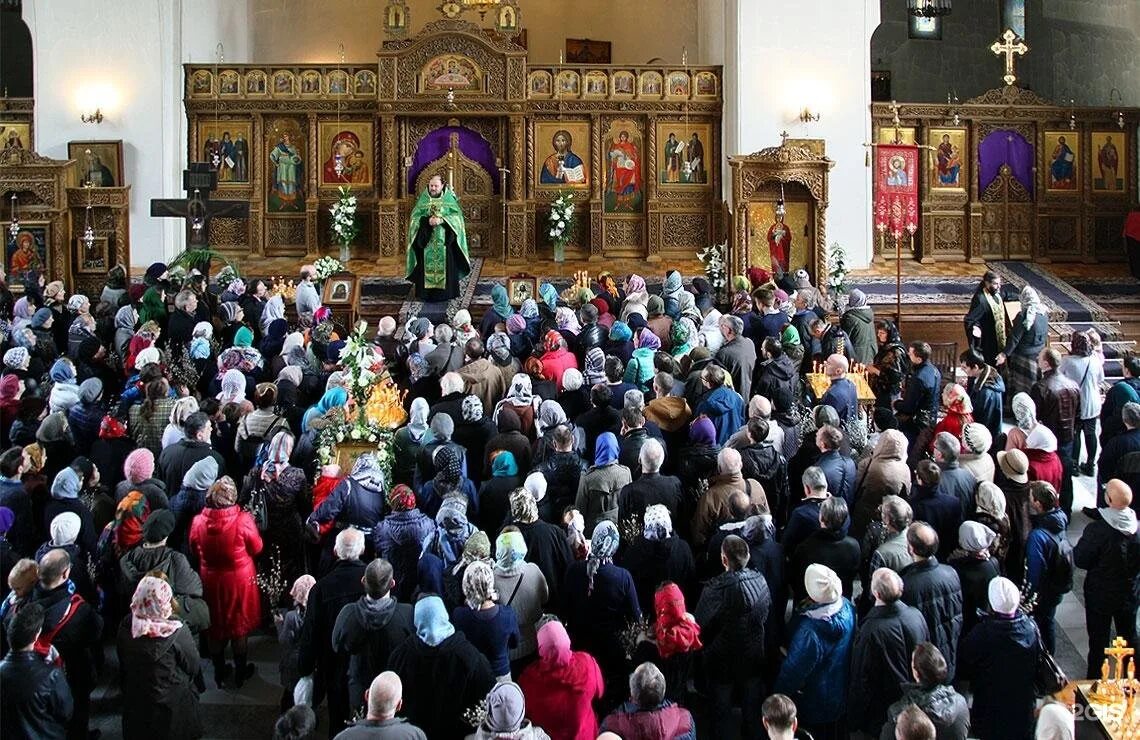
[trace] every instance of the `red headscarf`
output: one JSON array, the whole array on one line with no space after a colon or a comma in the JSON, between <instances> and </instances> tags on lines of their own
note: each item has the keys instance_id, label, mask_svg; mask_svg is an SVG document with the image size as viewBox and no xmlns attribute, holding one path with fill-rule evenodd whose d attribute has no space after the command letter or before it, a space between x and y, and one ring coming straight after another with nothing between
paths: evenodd
<instances>
[{"instance_id":1,"label":"red headscarf","mask_svg":"<svg viewBox=\"0 0 1140 740\"><path fill-rule=\"evenodd\" d=\"M548 331L544 337L544 348L545 352L553 352L559 349L563 340L562 335L557 331L552 329Z\"/></svg>"},{"instance_id":2,"label":"red headscarf","mask_svg":"<svg viewBox=\"0 0 1140 740\"><path fill-rule=\"evenodd\" d=\"M703 646L700 640L700 628L693 618L686 613L684 598L678 586L673 583L666 583L655 593L655 607L656 619L655 630L658 650L662 658L666 659L673 655L698 650Z\"/></svg>"},{"instance_id":3,"label":"red headscarf","mask_svg":"<svg viewBox=\"0 0 1140 740\"><path fill-rule=\"evenodd\" d=\"M110 415L106 415L102 420L99 431L99 437L103 439L109 439L127 437L127 430L125 425L117 419Z\"/></svg>"}]
</instances>

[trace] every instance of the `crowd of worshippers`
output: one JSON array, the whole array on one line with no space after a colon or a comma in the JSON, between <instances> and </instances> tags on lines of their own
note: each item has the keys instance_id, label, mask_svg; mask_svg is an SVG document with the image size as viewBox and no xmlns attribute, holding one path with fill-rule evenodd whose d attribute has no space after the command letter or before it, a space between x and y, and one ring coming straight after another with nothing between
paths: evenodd
<instances>
[{"instance_id":1,"label":"crowd of worshippers","mask_svg":"<svg viewBox=\"0 0 1140 740\"><path fill-rule=\"evenodd\" d=\"M590 288L541 285L538 298L513 307L501 285L479 324L463 309L435 327L426 318L380 320L374 346L406 398L408 422L395 432L390 472L369 452L346 469L317 463L317 437L352 400L338 366L348 331L320 300L313 267L304 266L291 307L262 280L214 282L155 264L138 284L116 267L98 297L74 294L34 273L16 293L0 283L3 359L0 387L0 556L3 572L0 730L4 737L91 738L91 693L101 680L116 683L124 737L195 738L204 733L198 697L209 685L235 692L255 676L248 640L261 631L279 647L281 689L276 737L411 738L681 738L710 737L1024 738L1073 736L1072 693L1035 694L1038 664L1056 645L1055 612L1083 568L1089 678L1097 677L1112 633L1134 642L1140 546L1130 484L1140 469L1140 359L1124 358L1124 379L1104 392L1103 351L1095 334L1074 334L1065 357L1046 344L1046 312L1029 286L1013 328L993 325L1000 298L988 273L966 323L969 347L959 358L962 384L941 376L924 341L905 342L856 289L839 306L802 271L773 282L754 273L735 279L721 302L707 281L670 271L652 295L643 277L601 274ZM1074 476L1096 474L1098 504L1075 547L1067 541ZM847 374L852 362L864 366L876 400L863 403ZM819 368L831 379L821 398L804 379ZM318 729L313 708L327 703L327 725Z\"/></svg>"}]
</instances>

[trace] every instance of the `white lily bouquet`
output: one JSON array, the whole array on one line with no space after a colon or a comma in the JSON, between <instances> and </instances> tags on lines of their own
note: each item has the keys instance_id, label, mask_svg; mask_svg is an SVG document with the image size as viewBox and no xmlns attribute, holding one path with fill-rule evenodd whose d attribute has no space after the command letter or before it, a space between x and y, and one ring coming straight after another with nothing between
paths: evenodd
<instances>
[{"instance_id":1,"label":"white lily bouquet","mask_svg":"<svg viewBox=\"0 0 1140 740\"><path fill-rule=\"evenodd\" d=\"M554 250L554 258L556 262L563 262L565 246L572 240L574 229L573 215L575 210L573 196L568 193L561 193L552 201L548 220L549 226L548 234Z\"/></svg>"},{"instance_id":2,"label":"white lily bouquet","mask_svg":"<svg viewBox=\"0 0 1140 740\"><path fill-rule=\"evenodd\" d=\"M718 300L723 299L725 290L728 284L726 263L725 259L727 248L726 244L713 244L698 252L697 257L703 265L706 276Z\"/></svg>"},{"instance_id":3,"label":"white lily bouquet","mask_svg":"<svg viewBox=\"0 0 1140 740\"><path fill-rule=\"evenodd\" d=\"M343 263L349 260L349 246L360 231L356 221L357 199L347 186L342 186L338 189L339 199L330 206L330 212L332 219L330 230L333 240L340 244L340 259Z\"/></svg>"},{"instance_id":4,"label":"white lily bouquet","mask_svg":"<svg viewBox=\"0 0 1140 740\"><path fill-rule=\"evenodd\" d=\"M339 260L330 256L325 256L316 260L314 264L316 271L316 278L317 282L322 283L333 275L345 270L344 264Z\"/></svg>"},{"instance_id":5,"label":"white lily bouquet","mask_svg":"<svg viewBox=\"0 0 1140 740\"><path fill-rule=\"evenodd\" d=\"M848 272L845 249L837 242L833 242L830 247L827 260L828 274L827 284L831 291L837 295L842 295L847 293L850 287L846 280Z\"/></svg>"}]
</instances>

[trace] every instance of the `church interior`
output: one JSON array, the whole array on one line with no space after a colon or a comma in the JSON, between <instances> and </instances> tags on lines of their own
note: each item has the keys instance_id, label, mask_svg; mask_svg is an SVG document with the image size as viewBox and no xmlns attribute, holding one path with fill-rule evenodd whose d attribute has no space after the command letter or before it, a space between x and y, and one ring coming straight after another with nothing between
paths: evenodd
<instances>
[{"instance_id":1,"label":"church interior","mask_svg":"<svg viewBox=\"0 0 1140 740\"><path fill-rule=\"evenodd\" d=\"M149 266L203 248L249 277L294 281L302 264L338 257L355 287L343 309L353 318L448 316L465 307L477 322L490 307L493 284L530 279L568 288L583 271L643 274L653 287L673 268L689 279L707 274L709 249L718 250L727 280L754 267L775 275L805 269L816 284L861 288L878 316L896 317L903 334L935 342L951 372L967 342L961 323L982 274L992 269L1011 285L1034 284L1050 313L1050 341L1062 345L1073 333L1095 328L1104 337L1109 381L1121 377L1121 358L1140 337L1140 7L1138 0L843 0L823 4L764 0L374 0L115 0L0 0L0 214L9 282L35 268L93 296L116 264L139 280ZM448 305L425 305L405 279L412 212L432 177L439 177L461 206L471 270ZM277 713L275 690L256 686L239 695L207 690L201 707L211 737L263 736ZM1082 666L1087 645L1078 586L1059 608L1059 658ZM334 208L350 199L355 216L348 240L336 230ZM118 736L118 720L108 713L101 722L104 737ZM558 237L551 236L564 202L574 204ZM917 3L949 11L925 16L908 12Z\"/></svg>"}]
</instances>

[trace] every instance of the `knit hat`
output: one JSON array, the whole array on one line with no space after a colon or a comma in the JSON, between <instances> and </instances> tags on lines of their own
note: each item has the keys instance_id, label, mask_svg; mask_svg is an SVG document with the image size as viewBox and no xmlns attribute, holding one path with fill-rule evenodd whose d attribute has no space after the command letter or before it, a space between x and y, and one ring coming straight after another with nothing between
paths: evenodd
<instances>
[{"instance_id":1,"label":"knit hat","mask_svg":"<svg viewBox=\"0 0 1140 740\"><path fill-rule=\"evenodd\" d=\"M514 682L507 681L496 683L487 696L486 701L487 714L482 727L490 733L516 733L521 729L525 719L525 701L522 689Z\"/></svg>"},{"instance_id":2,"label":"knit hat","mask_svg":"<svg viewBox=\"0 0 1140 740\"><path fill-rule=\"evenodd\" d=\"M988 587L988 600L992 611L1000 615L1011 616L1016 612L1020 603L1020 592L1017 586L1007 578L999 576L991 580Z\"/></svg>"},{"instance_id":3,"label":"knit hat","mask_svg":"<svg viewBox=\"0 0 1140 740\"><path fill-rule=\"evenodd\" d=\"M82 382L79 387L79 392L80 398L83 403L91 404L98 400L101 396L103 392L103 385L100 379L92 377Z\"/></svg>"},{"instance_id":4,"label":"knit hat","mask_svg":"<svg viewBox=\"0 0 1140 740\"><path fill-rule=\"evenodd\" d=\"M564 372L562 377L563 389L566 391L577 391L582 387L584 380L581 371L575 368L567 368Z\"/></svg>"},{"instance_id":5,"label":"knit hat","mask_svg":"<svg viewBox=\"0 0 1140 740\"><path fill-rule=\"evenodd\" d=\"M972 454L979 455L983 454L988 451L992 443L992 435L989 429L981 423L971 422L964 426L962 432L962 440L966 447Z\"/></svg>"},{"instance_id":6,"label":"knit hat","mask_svg":"<svg viewBox=\"0 0 1140 740\"><path fill-rule=\"evenodd\" d=\"M824 565L814 563L808 566L805 575L805 586L809 597L817 604L830 604L839 600L842 596L842 584L837 574L831 569Z\"/></svg>"},{"instance_id":7,"label":"knit hat","mask_svg":"<svg viewBox=\"0 0 1140 740\"><path fill-rule=\"evenodd\" d=\"M160 509L150 514L141 527L144 541L151 544L160 542L171 534L175 527L175 515L168 509Z\"/></svg>"},{"instance_id":8,"label":"knit hat","mask_svg":"<svg viewBox=\"0 0 1140 740\"><path fill-rule=\"evenodd\" d=\"M208 456L193 464L183 476L182 486L188 489L199 491L206 491L217 480L219 473L219 466L213 456Z\"/></svg>"},{"instance_id":9,"label":"knit hat","mask_svg":"<svg viewBox=\"0 0 1140 740\"><path fill-rule=\"evenodd\" d=\"M153 454L148 448L137 448L126 456L124 463L123 470L125 478L129 481L137 483L153 477L155 466L155 459Z\"/></svg>"},{"instance_id":10,"label":"knit hat","mask_svg":"<svg viewBox=\"0 0 1140 740\"><path fill-rule=\"evenodd\" d=\"M971 553L978 553L988 549L997 538L997 534L990 528L980 523L973 521L965 521L960 526L958 532L959 544L962 549Z\"/></svg>"},{"instance_id":11,"label":"knit hat","mask_svg":"<svg viewBox=\"0 0 1140 740\"><path fill-rule=\"evenodd\" d=\"M527 476L523 484L523 488L532 495L536 502L542 501L547 492L548 484L544 474L540 471L534 471Z\"/></svg>"},{"instance_id":12,"label":"knit hat","mask_svg":"<svg viewBox=\"0 0 1140 740\"><path fill-rule=\"evenodd\" d=\"M54 517L50 523L49 530L51 538L51 544L55 546L62 546L75 543L82 526L80 516L73 512L64 512Z\"/></svg>"},{"instance_id":13,"label":"knit hat","mask_svg":"<svg viewBox=\"0 0 1140 740\"><path fill-rule=\"evenodd\" d=\"M999 451L997 454L997 460L999 467L1005 476L1012 481L1019 483L1028 483L1028 459L1024 452L1017 449L1007 451Z\"/></svg>"},{"instance_id":14,"label":"knit hat","mask_svg":"<svg viewBox=\"0 0 1140 740\"><path fill-rule=\"evenodd\" d=\"M69 430L66 413L60 411L54 411L44 418L36 432L37 440L42 443L51 442L71 441L68 434Z\"/></svg>"},{"instance_id":15,"label":"knit hat","mask_svg":"<svg viewBox=\"0 0 1140 740\"><path fill-rule=\"evenodd\" d=\"M76 471L70 467L65 467L56 475L51 488L51 496L55 499L77 499L81 486L81 481Z\"/></svg>"},{"instance_id":16,"label":"knit hat","mask_svg":"<svg viewBox=\"0 0 1140 740\"><path fill-rule=\"evenodd\" d=\"M30 354L26 348L22 347L13 347L5 352L3 358L3 362L6 367L15 370L27 370L30 359Z\"/></svg>"},{"instance_id":17,"label":"knit hat","mask_svg":"<svg viewBox=\"0 0 1140 740\"><path fill-rule=\"evenodd\" d=\"M51 309L44 307L40 307L34 314L30 322L30 326L34 329L42 328L54 317Z\"/></svg>"}]
</instances>

